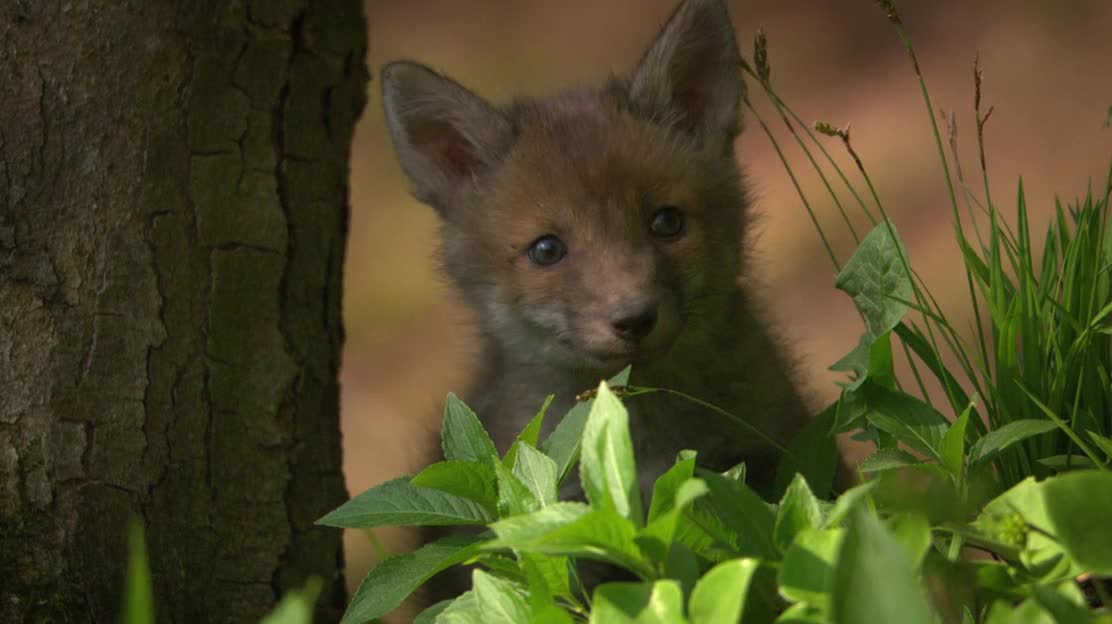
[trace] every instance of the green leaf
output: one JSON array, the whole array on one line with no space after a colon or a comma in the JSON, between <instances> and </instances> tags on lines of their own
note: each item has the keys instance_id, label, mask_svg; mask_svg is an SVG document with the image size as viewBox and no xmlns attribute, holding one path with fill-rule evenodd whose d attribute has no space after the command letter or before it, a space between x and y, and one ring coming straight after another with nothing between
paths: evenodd
<instances>
[{"instance_id":1,"label":"green leaf","mask_svg":"<svg viewBox=\"0 0 1112 624\"><path fill-rule=\"evenodd\" d=\"M539 434L542 427L544 419L550 406L556 396L550 394L546 398L542 406L534 417L518 435L503 460L503 464L507 469L512 469L516 461L517 449L518 444L523 442L535 448L538 447Z\"/></svg>"},{"instance_id":2,"label":"green leaf","mask_svg":"<svg viewBox=\"0 0 1112 624\"><path fill-rule=\"evenodd\" d=\"M775 624L828 624L829 620L824 611L809 604L805 603L797 603L789 607L775 620Z\"/></svg>"},{"instance_id":3,"label":"green leaf","mask_svg":"<svg viewBox=\"0 0 1112 624\"><path fill-rule=\"evenodd\" d=\"M809 488L806 481L801 475L797 475L787 490L780 502L775 520L773 536L777 547L782 552L786 551L799 532L808 529L817 528L821 523L823 518L818 501Z\"/></svg>"},{"instance_id":4,"label":"green leaf","mask_svg":"<svg viewBox=\"0 0 1112 624\"><path fill-rule=\"evenodd\" d=\"M857 249L841 270L836 280L836 287L849 295L864 318L870 343L893 328L906 314L908 306L905 302L910 300L913 294L912 283L905 263L907 254L892 223L886 220L876 226L861 242Z\"/></svg>"},{"instance_id":5,"label":"green leaf","mask_svg":"<svg viewBox=\"0 0 1112 624\"><path fill-rule=\"evenodd\" d=\"M931 624L933 619L924 594L918 582L918 571L900 544L873 515L859 510L855 515L845 535L835 568L832 612L834 624L889 624L893 622L904 624Z\"/></svg>"},{"instance_id":6,"label":"green leaf","mask_svg":"<svg viewBox=\"0 0 1112 624\"><path fill-rule=\"evenodd\" d=\"M410 485L438 490L476 502L491 512L496 511L498 498L494 472L491 464L465 460L435 462L410 479Z\"/></svg>"},{"instance_id":7,"label":"green leaf","mask_svg":"<svg viewBox=\"0 0 1112 624\"><path fill-rule=\"evenodd\" d=\"M838 552L845 534L845 529L813 529L800 532L786 552L778 574L779 593L786 599L793 602L808 603L824 611L829 611L834 579L834 568Z\"/></svg>"},{"instance_id":8,"label":"green leaf","mask_svg":"<svg viewBox=\"0 0 1112 624\"><path fill-rule=\"evenodd\" d=\"M487 548L509 548L524 552L554 555L570 555L612 562L645 577L652 575L652 569L634 540L636 531L633 523L612 510L591 508L578 503L559 502L534 512L503 519L490 525L497 537Z\"/></svg>"},{"instance_id":9,"label":"green leaf","mask_svg":"<svg viewBox=\"0 0 1112 624\"><path fill-rule=\"evenodd\" d=\"M924 462L904 451L894 447L876 449L874 453L864 459L858 468L864 473L879 472L918 465Z\"/></svg>"},{"instance_id":10,"label":"green leaf","mask_svg":"<svg viewBox=\"0 0 1112 624\"><path fill-rule=\"evenodd\" d=\"M1057 624L1053 617L1041 609L1037 602L1033 600L1027 600L1014 607L1003 601L997 601L993 603L985 620L985 624Z\"/></svg>"},{"instance_id":11,"label":"green leaf","mask_svg":"<svg viewBox=\"0 0 1112 624\"><path fill-rule=\"evenodd\" d=\"M839 460L839 455L835 437L832 433L837 407L835 402L814 418L801 430L797 433L788 446L789 453L783 455L777 468L776 481L776 492L784 491L796 474L802 474L813 491L820 497L828 497L833 489L833 483Z\"/></svg>"},{"instance_id":12,"label":"green leaf","mask_svg":"<svg viewBox=\"0 0 1112 624\"><path fill-rule=\"evenodd\" d=\"M971 465L991 458L1003 450L1016 443L1031 437L1056 430L1058 426L1050 420L1036 419L1023 419L1010 422L988 432L973 444L969 452L969 461Z\"/></svg>"},{"instance_id":13,"label":"green leaf","mask_svg":"<svg viewBox=\"0 0 1112 624\"><path fill-rule=\"evenodd\" d=\"M589 622L593 624L683 624L687 622L683 615L683 595L678 582L670 580L661 580L653 583L609 583L598 586L594 591L592 611Z\"/></svg>"},{"instance_id":14,"label":"green leaf","mask_svg":"<svg viewBox=\"0 0 1112 624\"><path fill-rule=\"evenodd\" d=\"M553 597L571 597L568 557L541 555L530 553L517 553L529 587L531 602L534 611L538 611L550 604L554 604Z\"/></svg>"},{"instance_id":15,"label":"green leaf","mask_svg":"<svg viewBox=\"0 0 1112 624\"><path fill-rule=\"evenodd\" d=\"M628 424L628 413L606 383L601 382L583 433L582 454L580 462L580 477L587 499L592 506L602 509L612 509L636 524L643 523L640 493Z\"/></svg>"},{"instance_id":16,"label":"green leaf","mask_svg":"<svg viewBox=\"0 0 1112 624\"><path fill-rule=\"evenodd\" d=\"M850 513L856 510L857 506L867 499L872 492L878 485L878 481L870 481L844 491L838 498L827 514L822 526L825 529L839 526Z\"/></svg>"},{"instance_id":17,"label":"green leaf","mask_svg":"<svg viewBox=\"0 0 1112 624\"><path fill-rule=\"evenodd\" d=\"M423 610L414 620L412 624L434 624L441 613L447 609L453 600L443 600L432 605Z\"/></svg>"},{"instance_id":18,"label":"green leaf","mask_svg":"<svg viewBox=\"0 0 1112 624\"><path fill-rule=\"evenodd\" d=\"M480 570L475 570L472 577L473 589L479 611L484 615L484 623L489 624L517 624L528 622L530 617L530 609L527 602L525 589L516 583L490 575Z\"/></svg>"},{"instance_id":19,"label":"green leaf","mask_svg":"<svg viewBox=\"0 0 1112 624\"><path fill-rule=\"evenodd\" d=\"M728 561L718 564L705 574L696 584L691 594L689 605L689 613L692 624L736 624L740 619L744 609L747 592L754 573L759 568L759 560L743 558Z\"/></svg>"},{"instance_id":20,"label":"green leaf","mask_svg":"<svg viewBox=\"0 0 1112 624\"><path fill-rule=\"evenodd\" d=\"M517 442L514 447L520 447L513 468L513 474L530 490L542 507L555 502L557 498L557 465L553 460L525 442Z\"/></svg>"},{"instance_id":21,"label":"green leaf","mask_svg":"<svg viewBox=\"0 0 1112 624\"><path fill-rule=\"evenodd\" d=\"M927 518L919 514L909 513L902 513L892 516L888 521L888 528L892 536L903 546L906 553L912 562L913 566L917 569L921 566L931 544L931 529Z\"/></svg>"},{"instance_id":22,"label":"green leaf","mask_svg":"<svg viewBox=\"0 0 1112 624\"><path fill-rule=\"evenodd\" d=\"M1086 608L1072 601L1064 595L1052 588L1045 586L1035 586L1034 591L1034 599L1046 611L1051 614L1057 624L1090 624L1095 618Z\"/></svg>"},{"instance_id":23,"label":"green leaf","mask_svg":"<svg viewBox=\"0 0 1112 624\"><path fill-rule=\"evenodd\" d=\"M738 555L755 557L767 561L775 561L780 557L773 538L775 515L771 508L754 492L743 483L726 478L710 472L698 471L700 476L709 488L710 494L701 500L700 504L706 504L725 524L734 534L734 542Z\"/></svg>"},{"instance_id":24,"label":"green leaf","mask_svg":"<svg viewBox=\"0 0 1112 624\"><path fill-rule=\"evenodd\" d=\"M869 422L911 448L935 460L940 460L939 449L944 432L951 425L942 415L929 405L907 394L884 388L870 382L863 385L869 410L867 416Z\"/></svg>"},{"instance_id":25,"label":"green leaf","mask_svg":"<svg viewBox=\"0 0 1112 624\"><path fill-rule=\"evenodd\" d=\"M466 460L482 462L498 461L498 453L492 440L473 411L453 393L448 393L442 429L442 442L445 459L449 461L456 460Z\"/></svg>"},{"instance_id":26,"label":"green leaf","mask_svg":"<svg viewBox=\"0 0 1112 624\"><path fill-rule=\"evenodd\" d=\"M1089 430L1087 432L1092 441L1101 449L1109 460L1112 460L1112 439L1101 435L1093 431Z\"/></svg>"},{"instance_id":27,"label":"green leaf","mask_svg":"<svg viewBox=\"0 0 1112 624\"><path fill-rule=\"evenodd\" d=\"M345 528L370 528L390 525L413 526L484 525L494 520L494 515L482 506L470 500L433 489L412 486L409 477L401 477L376 486L350 500L340 507L316 521L316 524Z\"/></svg>"},{"instance_id":28,"label":"green leaf","mask_svg":"<svg viewBox=\"0 0 1112 624\"><path fill-rule=\"evenodd\" d=\"M532 512L540 507L540 502L523 482L509 470L500 463L493 464L497 482L498 494L498 514L500 518Z\"/></svg>"},{"instance_id":29,"label":"green leaf","mask_svg":"<svg viewBox=\"0 0 1112 624\"><path fill-rule=\"evenodd\" d=\"M965 435L970 413L974 403L970 403L944 434L939 446L940 463L948 470L955 480L961 480L963 475L964 459L964 449Z\"/></svg>"},{"instance_id":30,"label":"green leaf","mask_svg":"<svg viewBox=\"0 0 1112 624\"><path fill-rule=\"evenodd\" d=\"M445 609L435 619L435 624L486 624L485 616L480 609L474 590L470 590L451 601Z\"/></svg>"},{"instance_id":31,"label":"green leaf","mask_svg":"<svg viewBox=\"0 0 1112 624\"><path fill-rule=\"evenodd\" d=\"M659 514L642 529L638 532L637 539L643 550L658 561L664 561L670 552L677 525L683 513L695 500L708 492L707 486L701 479L691 478L681 484L675 493L669 509Z\"/></svg>"},{"instance_id":32,"label":"green leaf","mask_svg":"<svg viewBox=\"0 0 1112 624\"><path fill-rule=\"evenodd\" d=\"M848 354L829 367L830 370L851 373L851 382L844 384L844 388L849 391L856 390L867 378L884 387L895 388L895 380L894 365L891 347L890 331L874 338L867 330L860 338L856 347Z\"/></svg>"},{"instance_id":33,"label":"green leaf","mask_svg":"<svg viewBox=\"0 0 1112 624\"><path fill-rule=\"evenodd\" d=\"M1048 479L1043 483L1045 510L1051 524L1050 530L1074 560L1087 571L1100 576L1112 576L1112 481L1112 472L1095 470L1065 473Z\"/></svg>"},{"instance_id":34,"label":"green leaf","mask_svg":"<svg viewBox=\"0 0 1112 624\"><path fill-rule=\"evenodd\" d=\"M370 571L360 584L349 604L342 620L343 624L361 623L381 616L397 608L409 595L435 575L451 566L459 564L478 554L485 541L473 536L454 535L426 544L415 551L388 558Z\"/></svg>"},{"instance_id":35,"label":"green leaf","mask_svg":"<svg viewBox=\"0 0 1112 624\"><path fill-rule=\"evenodd\" d=\"M689 454L677 459L673 466L657 479L654 483L653 493L648 514L649 524L662 515L672 510L675 505L675 495L680 486L694 475L695 459L694 454Z\"/></svg>"},{"instance_id":36,"label":"green leaf","mask_svg":"<svg viewBox=\"0 0 1112 624\"><path fill-rule=\"evenodd\" d=\"M582 436L587 419L595 400L593 398L584 402L580 402L573 406L545 441L541 450L555 461L558 467L559 483L563 483L570 472L571 468L579 458L581 448ZM627 367L610 379L608 383L613 386L627 386L631 367Z\"/></svg>"},{"instance_id":37,"label":"green leaf","mask_svg":"<svg viewBox=\"0 0 1112 624\"><path fill-rule=\"evenodd\" d=\"M313 618L314 606L321 589L322 582L318 577L314 576L308 579L303 588L287 592L271 612L260 620L260 624L312 624Z\"/></svg>"},{"instance_id":38,"label":"green leaf","mask_svg":"<svg viewBox=\"0 0 1112 624\"><path fill-rule=\"evenodd\" d=\"M132 517L129 526L129 555L124 597L123 620L124 624L154 624L153 590L143 524L137 517Z\"/></svg>"}]
</instances>

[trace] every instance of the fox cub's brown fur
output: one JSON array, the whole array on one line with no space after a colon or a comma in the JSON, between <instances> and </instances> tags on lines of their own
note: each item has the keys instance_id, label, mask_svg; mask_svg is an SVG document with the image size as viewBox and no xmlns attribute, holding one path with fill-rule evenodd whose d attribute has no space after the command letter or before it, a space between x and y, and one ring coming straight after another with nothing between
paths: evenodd
<instances>
[{"instance_id":1,"label":"fox cub's brown fur","mask_svg":"<svg viewBox=\"0 0 1112 624\"><path fill-rule=\"evenodd\" d=\"M455 82L419 64L397 61L383 70L385 109L396 152L418 199L434 207L442 223L442 267L477 314L482 343L478 377L468 398L503 452L550 392L557 395L550 414L561 415L581 392L632 363L634 384L674 388L727 409L780 440L788 440L809 418L780 345L757 313L747 287L745 242L751 205L733 156L733 143L740 130L740 100L744 91L737 46L728 13L720 0L686 0L678 7L628 79L613 78L598 87L572 89L546 99L520 99L497 108ZM643 489L685 448L698 449L700 465L721 469L746 460L750 480L769 480L776 452L748 430L697 406L654 395L629 401L630 423Z\"/></svg>"}]
</instances>

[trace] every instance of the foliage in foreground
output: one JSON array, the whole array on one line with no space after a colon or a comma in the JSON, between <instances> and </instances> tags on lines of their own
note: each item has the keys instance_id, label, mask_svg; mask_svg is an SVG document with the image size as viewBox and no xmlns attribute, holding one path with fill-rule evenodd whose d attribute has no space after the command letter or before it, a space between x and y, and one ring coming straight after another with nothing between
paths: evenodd
<instances>
[{"instance_id":1,"label":"foliage in foreground","mask_svg":"<svg viewBox=\"0 0 1112 624\"><path fill-rule=\"evenodd\" d=\"M646 509L641 499L622 397L631 400L660 389L630 388L622 377L600 386L596 397L573 408L547 440L538 440L544 408L502 458L472 412L450 395L443 425L445 460L418 474L372 488L319 521L335 527L368 528L386 525L476 525L486 532L445 539L386 561L367 575L349 606L344 622L365 622L387 613L432 576L454 565L475 564L472 591L422 612L417 622L656 623L906 623L1112 622L1112 333L1112 239L1108 215L1112 170L1104 187L1064 210L1059 202L1039 260L1020 183L1012 229L989 194L983 134L991 110L982 114L980 70L975 71L976 126L984 191L983 202L963 183L956 189L920 66L894 5L881 3L904 43L919 81L950 196L956 238L976 324L972 341L957 331L913 269L897 233L846 131L816 123L817 132L841 139L862 176L879 219L820 142L772 89L765 36L758 36L753 65L743 67L761 87L834 200L859 248L843 265L818 229L838 275L837 286L854 299L866 327L857 347L832 367L850 374L838 401L792 444L779 471L781 490L766 501L745 483L745 465L721 474L700 470L694 453L685 451L656 483ZM870 480L831 498L833 433L850 432L876 446L860 469ZM874 227L860 239L812 149L820 153ZM578 563L598 560L625 569L634 581L583 585ZM586 502L559 500L558 494L577 462ZM766 124L746 98L747 107L768 135L794 182L796 176ZM895 372L895 355L903 353L915 384L909 390ZM940 406L926 387L932 378L944 397ZM959 191L970 217L964 223L959 208Z\"/></svg>"},{"instance_id":2,"label":"foliage in foreground","mask_svg":"<svg viewBox=\"0 0 1112 624\"><path fill-rule=\"evenodd\" d=\"M777 502L765 502L744 483L744 467L721 474L700 470L694 453L683 453L655 484L647 510L641 505L625 407L610 386L603 382L589 406L582 403L543 444L536 439L542 412L504 457L500 457L475 415L461 402L450 396L443 429L446 460L413 477L387 482L360 495L319 521L333 527L366 528L387 525L481 525L490 529L483 534L449 537L384 562L368 574L350 604L344 622L363 622L385 614L436 573L461 563L476 563L472 590L451 601L431 606L416 622L643 622L708 624L744 621L809 622L933 622L948 611L977 622L1095 621L1076 579L1080 574L1112 575L1112 472L1081 469L1042 480L1027 479L963 518L937 518L926 512L902 507L885 496L884 478L848 490L831 503L815 496L803 475L797 475ZM587 558L623 568L636 580L581 587L576 562ZM923 580L946 577L965 579L974 590L971 596L951 595L952 604L931 604ZM560 501L557 494L576 457L587 502ZM954 545L966 543L996 559L966 559Z\"/></svg>"}]
</instances>

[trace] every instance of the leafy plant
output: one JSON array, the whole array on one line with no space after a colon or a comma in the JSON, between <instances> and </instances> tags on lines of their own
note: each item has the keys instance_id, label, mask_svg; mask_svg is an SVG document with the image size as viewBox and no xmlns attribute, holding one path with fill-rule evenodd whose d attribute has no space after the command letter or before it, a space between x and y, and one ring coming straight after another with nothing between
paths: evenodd
<instances>
[{"instance_id":1,"label":"leafy plant","mask_svg":"<svg viewBox=\"0 0 1112 624\"><path fill-rule=\"evenodd\" d=\"M1111 622L1112 529L1112 239L1108 217L1112 169L1103 188L1064 208L1059 201L1040 256L1030 231L1022 182L1018 188L1013 229L990 196L983 130L993 109L982 110L980 69L975 69L975 113L984 199L980 201L950 165L916 55L893 3L880 1L908 53L928 111L951 201L955 236L976 325L972 338L959 333L918 275L846 129L819 122L812 131L773 89L764 33L744 69L759 84L831 196L858 248L848 260L840 262L769 126L748 99L744 102L779 154L838 273L836 286L853 298L865 326L856 348L831 367L848 374L839 399L784 451L775 500L765 500L745 484L745 465L720 474L699 469L695 452L683 452L647 493L640 490L623 399L664 391L721 410L668 389L628 387L626 373L585 396L543 443L538 437L547 403L505 456L499 456L475 414L450 394L443 429L445 461L365 492L318 522L336 527L369 528L391 524L483 527L482 532L446 538L384 562L364 578L343 620L360 623L384 615L437 573L460 564L474 565L472 590L423 611L417 622L611 622L715 624L729 622ZM850 432L876 446L859 470L871 479L827 501L833 475L832 433ZM818 135L838 138L850 154L868 192L860 192L829 154ZM873 228L861 238L831 180L840 181ZM560 500L561 486L577 468L587 501ZM628 580L601 578L589 560L623 570ZM913 379L896 375L895 359L903 354ZM929 376L943 389L941 402L926 389ZM961 215L959 195L970 218Z\"/></svg>"},{"instance_id":2,"label":"leafy plant","mask_svg":"<svg viewBox=\"0 0 1112 624\"><path fill-rule=\"evenodd\" d=\"M365 622L386 614L435 574L457 564L476 564L472 589L452 601L432 605L416 622L643 622L706 624L745 621L810 622L935 622L943 612L929 601L923 580L939 569L975 582L975 599L950 608L978 622L1029 614L1030 622L1064 611L1088 623L1093 617L1075 580L1081 574L1111 574L1112 471L1079 470L1042 480L1026 479L963 520L934 520L925 512L885 509L882 480L859 484L831 503L815 497L806 478L796 475L779 502L765 502L736 476L700 470L694 452L682 452L673 466L656 480L647 509L642 506L625 407L617 395L627 386L602 383L593 398L577 407L545 443L537 442L532 425L506 456L499 456L473 412L450 395L442 434L447 460L413 477L392 481L365 492L320 520L321 525L368 529L386 524L451 525L467 522L488 529L477 535L447 537L386 561L367 574L342 621ZM586 502L559 500L559 458L576 456ZM588 559L621 568L634 580L586 585L578 564ZM965 560L951 549L955 535L996 559ZM493 476L494 492L475 485L483 475Z\"/></svg>"}]
</instances>

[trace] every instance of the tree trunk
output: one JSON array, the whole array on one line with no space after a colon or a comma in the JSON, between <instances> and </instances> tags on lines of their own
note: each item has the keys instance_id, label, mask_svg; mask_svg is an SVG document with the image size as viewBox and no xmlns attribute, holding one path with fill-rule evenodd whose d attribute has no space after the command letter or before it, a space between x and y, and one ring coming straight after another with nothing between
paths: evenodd
<instances>
[{"instance_id":1,"label":"tree trunk","mask_svg":"<svg viewBox=\"0 0 1112 624\"><path fill-rule=\"evenodd\" d=\"M337 621L344 602L340 533L312 523L346 498L340 455L337 372L343 334L340 315L341 277L347 222L347 175L353 125L363 106L365 28L360 0L102 0L98 1L0 0L0 622L117 622L121 604L129 516L146 523L158 620L181 622L257 621L284 591L317 574L324 580L318 621Z\"/></svg>"}]
</instances>

